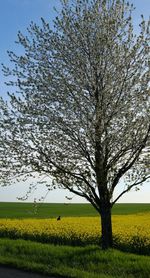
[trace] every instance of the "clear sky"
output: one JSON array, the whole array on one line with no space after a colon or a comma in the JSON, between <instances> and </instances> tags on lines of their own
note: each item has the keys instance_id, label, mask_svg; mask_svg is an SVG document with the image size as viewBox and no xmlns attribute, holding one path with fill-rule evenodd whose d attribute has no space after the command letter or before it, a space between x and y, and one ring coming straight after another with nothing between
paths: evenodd
<instances>
[{"instance_id":1,"label":"clear sky","mask_svg":"<svg viewBox=\"0 0 150 278\"><path fill-rule=\"evenodd\" d=\"M55 6L59 11L60 5L59 0L0 0L0 64L3 63L9 66L9 62L7 54L7 50L12 50L18 52L17 45L14 43L17 38L17 33L19 30L24 33L32 20L34 22L40 24L40 18L42 17L51 23L55 16L55 13L53 7ZM29 185L18 184L3 188L0 187L0 201L16 201L16 197L24 195ZM124 196L119 202L150 202L150 182L144 184L140 191L136 192L134 190ZM138 24L140 21L140 16L142 13L147 20L149 16L150 6L150 0L133 0L129 2L132 2L136 8L134 14L134 18L135 31L138 32ZM47 202L66 202L65 196L73 196L72 194L64 192L58 190L50 193L46 199ZM0 67L0 95L5 96L7 89L4 83L4 78ZM39 198L45 194L46 192L39 188L29 199L29 201L33 201L34 198ZM71 202L83 202L84 200L75 196L74 196ZM124 185L120 185L120 189L121 187Z\"/></svg>"}]
</instances>

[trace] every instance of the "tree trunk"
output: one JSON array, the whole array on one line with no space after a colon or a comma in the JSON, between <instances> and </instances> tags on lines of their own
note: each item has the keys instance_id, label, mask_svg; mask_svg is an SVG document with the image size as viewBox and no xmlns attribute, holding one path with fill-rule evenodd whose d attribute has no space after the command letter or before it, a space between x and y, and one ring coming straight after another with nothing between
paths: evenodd
<instances>
[{"instance_id":1,"label":"tree trunk","mask_svg":"<svg viewBox=\"0 0 150 278\"><path fill-rule=\"evenodd\" d=\"M112 229L111 213L111 209L110 204L106 204L101 206L101 213L100 211L101 216L101 220L102 236L102 249L106 249L114 247L113 246Z\"/></svg>"}]
</instances>

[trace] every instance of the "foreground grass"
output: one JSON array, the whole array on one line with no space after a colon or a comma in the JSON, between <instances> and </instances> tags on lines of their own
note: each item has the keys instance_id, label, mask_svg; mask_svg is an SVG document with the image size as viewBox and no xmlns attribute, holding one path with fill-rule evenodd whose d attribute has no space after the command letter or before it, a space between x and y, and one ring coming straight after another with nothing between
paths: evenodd
<instances>
[{"instance_id":1,"label":"foreground grass","mask_svg":"<svg viewBox=\"0 0 150 278\"><path fill-rule=\"evenodd\" d=\"M70 217L89 216L98 216L98 214L94 208L89 204L67 204L53 203L49 204L49 203L38 204L37 209L36 211L33 203L15 203L4 202L0 202L0 218L56 218L59 214L63 217L67 217L72 216ZM127 215L131 214L140 213L150 212L150 204L117 204L113 207L112 212L112 214L117 215Z\"/></svg>"},{"instance_id":2,"label":"foreground grass","mask_svg":"<svg viewBox=\"0 0 150 278\"><path fill-rule=\"evenodd\" d=\"M34 271L45 274L56 276L80 278L127 278L125 277L131 278L136 277L141 278L145 278L149 277L150 271L150 257L146 256L141 256L130 254L125 253L115 250L102 251L98 246L78 247L62 246L58 246L46 244L32 242L23 240L0 239L0 264L12 266L22 269L25 269L30 271Z\"/></svg>"}]
</instances>

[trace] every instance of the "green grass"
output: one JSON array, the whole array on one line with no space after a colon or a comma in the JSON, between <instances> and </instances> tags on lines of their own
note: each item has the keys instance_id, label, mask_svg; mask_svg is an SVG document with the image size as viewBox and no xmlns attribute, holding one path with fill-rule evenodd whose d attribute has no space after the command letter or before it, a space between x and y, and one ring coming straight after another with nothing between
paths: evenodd
<instances>
[{"instance_id":1,"label":"green grass","mask_svg":"<svg viewBox=\"0 0 150 278\"><path fill-rule=\"evenodd\" d=\"M98 215L95 209L89 204L62 204L52 203L50 204L46 203L42 204L38 204L37 208L37 212L35 215L35 210L33 204L31 203L9 203L1 202L0 205L0 218L49 218L58 217L56 216L60 215L63 217L69 216L73 217L80 216L96 216ZM120 215L127 214L132 214L146 212L150 212L150 204L116 204L112 210L112 214Z\"/></svg>"},{"instance_id":2,"label":"green grass","mask_svg":"<svg viewBox=\"0 0 150 278\"><path fill-rule=\"evenodd\" d=\"M62 246L58 246L46 244L32 242L23 240L0 239L0 264L12 266L23 269L39 272L45 274L53 275L58 277L58 275L65 277L84 278L131 278L135 277L142 278L146 278L150 277L150 257L144 256L140 256L132 254L125 253L115 250L102 251L98 246L78 247Z\"/></svg>"},{"instance_id":3,"label":"green grass","mask_svg":"<svg viewBox=\"0 0 150 278\"><path fill-rule=\"evenodd\" d=\"M5 239L0 239L0 264L12 266L32 272L36 272L53 276L81 278L132 278L136 277L141 278L146 278L150 277L150 257L146 256L130 254L115 250L102 251L98 246L75 247L69 246L60 246L48 244L44 244L36 242L32 242L27 240L14 240L3 238ZM41 204L38 205L38 213L34 214L34 208L32 203L0 203L0 218L47 218L56 217L60 214L62 217L69 216L73 217L78 216L96 216L97 214L93 207L89 204ZM150 204L116 204L113 209L112 213L120 215L150 212Z\"/></svg>"}]
</instances>

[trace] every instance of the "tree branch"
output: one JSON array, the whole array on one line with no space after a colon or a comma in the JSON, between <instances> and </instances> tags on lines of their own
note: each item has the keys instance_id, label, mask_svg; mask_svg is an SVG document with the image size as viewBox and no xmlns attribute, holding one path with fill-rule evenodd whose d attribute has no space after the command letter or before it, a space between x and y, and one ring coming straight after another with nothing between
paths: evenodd
<instances>
[{"instance_id":1,"label":"tree branch","mask_svg":"<svg viewBox=\"0 0 150 278\"><path fill-rule=\"evenodd\" d=\"M120 199L120 197L129 191L134 187L142 183L148 179L150 178L150 176L144 178L142 178L144 179L138 182L136 182L129 186L126 190L122 191L122 193L120 193L116 199L111 203L111 207L112 206Z\"/></svg>"},{"instance_id":2,"label":"tree branch","mask_svg":"<svg viewBox=\"0 0 150 278\"><path fill-rule=\"evenodd\" d=\"M150 124L146 135L144 139L143 138L143 143L142 141L139 147L138 145L138 147L132 154L123 167L119 170L117 175L114 180L111 187L111 189L112 193L114 189L117 184L122 176L131 168L139 156L142 151L145 147L150 131ZM133 156L133 160L132 158Z\"/></svg>"}]
</instances>

